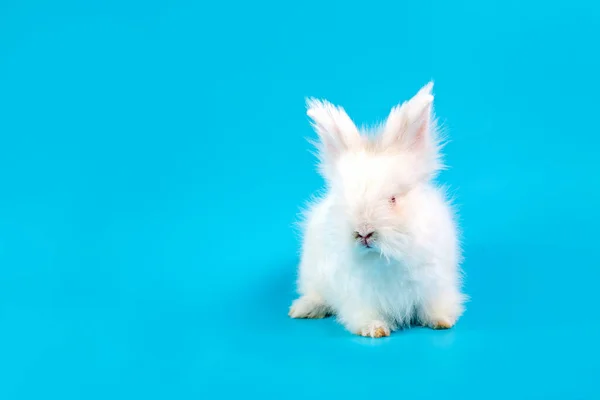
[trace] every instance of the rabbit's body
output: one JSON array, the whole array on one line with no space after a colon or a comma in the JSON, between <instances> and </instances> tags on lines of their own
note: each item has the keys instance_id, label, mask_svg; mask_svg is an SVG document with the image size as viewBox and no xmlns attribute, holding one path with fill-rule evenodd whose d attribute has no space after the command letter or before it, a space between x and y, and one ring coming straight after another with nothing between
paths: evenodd
<instances>
[{"instance_id":1,"label":"rabbit's body","mask_svg":"<svg viewBox=\"0 0 600 400\"><path fill-rule=\"evenodd\" d=\"M350 332L373 337L388 336L392 330L416 322L435 328L451 328L462 313L465 296L460 291L460 252L453 212L446 199L444 190L431 183L431 177L440 167L437 143L429 109L432 98L429 84L409 102L393 110L382 133L374 139L362 137L343 111L325 103L313 102L309 111L321 138L322 171L329 184L327 195L310 206L305 215L304 236L298 280L298 291L301 297L294 302L289 315L296 318L320 318L333 313ZM425 124L420 123L421 109L425 111Z\"/></svg>"}]
</instances>

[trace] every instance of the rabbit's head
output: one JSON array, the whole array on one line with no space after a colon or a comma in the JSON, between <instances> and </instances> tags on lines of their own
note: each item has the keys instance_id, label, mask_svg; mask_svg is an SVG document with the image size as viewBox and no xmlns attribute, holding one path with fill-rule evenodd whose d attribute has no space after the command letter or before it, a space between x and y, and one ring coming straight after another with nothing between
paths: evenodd
<instances>
[{"instance_id":1,"label":"rabbit's head","mask_svg":"<svg viewBox=\"0 0 600 400\"><path fill-rule=\"evenodd\" d=\"M411 99L393 108L384 124L374 135L362 134L344 110L325 101L313 99L308 100L308 114L319 137L316 143L320 164L320 171L326 180L329 191L334 200L336 218L335 225L343 230L342 235L346 235L360 251L387 253L395 248L403 233L403 223L406 219L406 204L412 190L429 181L442 167L439 150L440 145L433 115L432 82L425 86Z\"/></svg>"}]
</instances>

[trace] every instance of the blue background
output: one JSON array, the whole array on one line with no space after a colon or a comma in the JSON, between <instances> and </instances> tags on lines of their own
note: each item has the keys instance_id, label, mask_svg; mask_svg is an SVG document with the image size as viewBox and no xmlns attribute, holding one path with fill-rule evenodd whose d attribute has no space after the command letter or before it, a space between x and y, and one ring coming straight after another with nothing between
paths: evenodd
<instances>
[{"instance_id":1,"label":"blue background","mask_svg":"<svg viewBox=\"0 0 600 400\"><path fill-rule=\"evenodd\" d=\"M598 98L600 86L600 4L596 1L264 1L247 2L167 1L0 1L0 399L186 399L246 397L330 399L334 398L599 399L598 228L600 221ZM452 140L445 150L451 168L440 177L456 191L464 234L466 290L473 297L466 314L451 331L412 329L382 340L357 338L331 320L295 321L286 316L293 294L299 241L292 227L299 207L322 185L304 137L313 137L304 109L304 96L324 97L343 106L360 125L383 119L391 107L412 95L430 79L435 79L436 109Z\"/></svg>"}]
</instances>

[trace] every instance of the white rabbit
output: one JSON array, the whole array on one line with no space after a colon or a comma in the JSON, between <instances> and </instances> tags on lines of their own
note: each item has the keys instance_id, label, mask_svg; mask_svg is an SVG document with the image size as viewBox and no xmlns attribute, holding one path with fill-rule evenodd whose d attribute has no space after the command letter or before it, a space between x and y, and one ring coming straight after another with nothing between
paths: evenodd
<instances>
[{"instance_id":1,"label":"white rabbit","mask_svg":"<svg viewBox=\"0 0 600 400\"><path fill-rule=\"evenodd\" d=\"M443 167L440 154L440 140L433 115L432 85L431 81L408 101L392 109L386 122L376 135L361 134L344 110L325 101L309 99L307 112L319 137L317 145L321 173L327 184L327 193L311 205L304 215L302 253L298 274L298 290L300 297L293 302L288 315L294 318L320 318L333 314L351 333L371 337L389 336L391 331L416 323L438 329L451 328L463 312L467 296L461 293L461 253L453 211L446 198L444 190L432 183L436 173Z\"/></svg>"}]
</instances>

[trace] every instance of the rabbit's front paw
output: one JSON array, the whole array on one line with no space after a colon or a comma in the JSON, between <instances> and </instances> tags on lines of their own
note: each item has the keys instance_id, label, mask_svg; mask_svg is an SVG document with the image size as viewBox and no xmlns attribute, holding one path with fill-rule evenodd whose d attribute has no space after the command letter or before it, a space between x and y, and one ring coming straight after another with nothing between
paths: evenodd
<instances>
[{"instance_id":1,"label":"rabbit's front paw","mask_svg":"<svg viewBox=\"0 0 600 400\"><path fill-rule=\"evenodd\" d=\"M443 330L452 328L455 322L448 319L442 318L438 319L438 320L431 322L428 324L430 328L437 330Z\"/></svg>"},{"instance_id":2,"label":"rabbit's front paw","mask_svg":"<svg viewBox=\"0 0 600 400\"><path fill-rule=\"evenodd\" d=\"M464 310L463 301L464 303L465 296L456 291L454 292L448 292L443 296L439 296L432 300L427 301L422 308L420 314L420 318L424 326L434 329L449 329L454 326Z\"/></svg>"},{"instance_id":3,"label":"rabbit's front paw","mask_svg":"<svg viewBox=\"0 0 600 400\"><path fill-rule=\"evenodd\" d=\"M330 315L331 311L321 300L316 297L305 295L295 300L290 307L288 315L292 318L315 319L323 318Z\"/></svg>"},{"instance_id":4,"label":"rabbit's front paw","mask_svg":"<svg viewBox=\"0 0 600 400\"><path fill-rule=\"evenodd\" d=\"M371 322L360 329L361 330L357 333L361 336L375 338L379 338L386 337L390 336L391 331L389 327L385 322L376 320Z\"/></svg>"}]
</instances>

